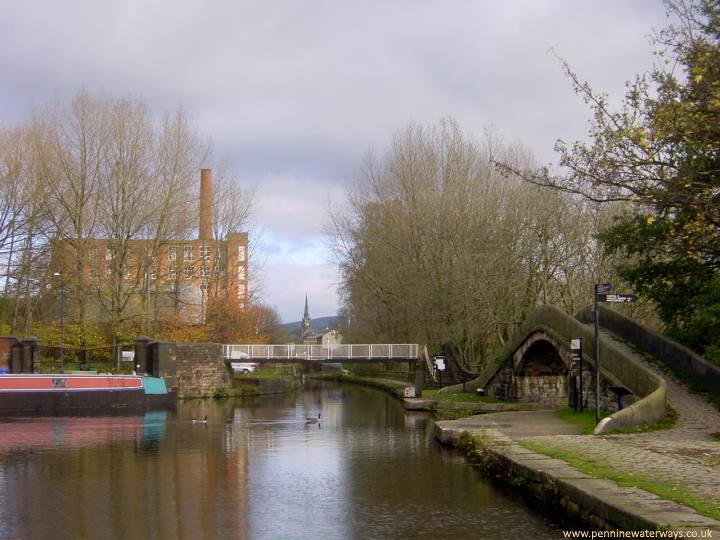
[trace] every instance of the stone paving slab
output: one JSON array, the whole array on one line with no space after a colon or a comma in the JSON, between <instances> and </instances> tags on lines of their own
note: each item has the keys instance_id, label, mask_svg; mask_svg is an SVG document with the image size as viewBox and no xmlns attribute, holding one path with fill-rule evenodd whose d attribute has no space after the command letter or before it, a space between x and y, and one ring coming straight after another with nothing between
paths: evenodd
<instances>
[{"instance_id":1,"label":"stone paving slab","mask_svg":"<svg viewBox=\"0 0 720 540\"><path fill-rule=\"evenodd\" d=\"M513 439L520 439L526 437L549 435L578 435L581 431L579 427L557 418L553 411L517 411L486 414L450 421L437 422L438 425L449 428L461 428L465 430L495 429Z\"/></svg>"},{"instance_id":2,"label":"stone paving slab","mask_svg":"<svg viewBox=\"0 0 720 540\"><path fill-rule=\"evenodd\" d=\"M581 479L565 479L561 482L576 501L582 501L582 506L592 508L597 514L613 523L623 524L627 529L696 528L720 528L720 522L701 515L689 508L636 488L625 488L610 480L590 478Z\"/></svg>"}]
</instances>

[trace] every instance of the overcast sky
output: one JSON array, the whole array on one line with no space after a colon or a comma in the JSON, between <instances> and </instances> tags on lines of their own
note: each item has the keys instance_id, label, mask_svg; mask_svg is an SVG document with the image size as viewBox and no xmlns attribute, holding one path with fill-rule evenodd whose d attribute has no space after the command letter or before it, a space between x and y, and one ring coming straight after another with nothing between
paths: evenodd
<instances>
[{"instance_id":1,"label":"overcast sky","mask_svg":"<svg viewBox=\"0 0 720 540\"><path fill-rule=\"evenodd\" d=\"M242 182L257 189L257 230L262 239L263 300L277 309L284 321L299 320L307 291L312 317L336 314L338 275L322 233L329 202L341 203L347 184L357 177L363 155L371 148L382 151L394 133L410 122L430 124L451 115L467 133L481 134L484 126L494 125L507 141L522 141L544 162L554 161L552 147L556 139L574 140L583 137L590 114L564 77L551 47L584 79L615 97L622 96L625 81L651 67L653 59L648 33L667 24L663 3L654 0L598 1L489 0L479 1L299 1L77 0L70 2L24 0L20 2L0 1L0 123L21 123L33 108L57 96L67 100L81 87L143 97L157 113L183 105L200 133L213 139L219 154L227 156Z\"/></svg>"}]
</instances>

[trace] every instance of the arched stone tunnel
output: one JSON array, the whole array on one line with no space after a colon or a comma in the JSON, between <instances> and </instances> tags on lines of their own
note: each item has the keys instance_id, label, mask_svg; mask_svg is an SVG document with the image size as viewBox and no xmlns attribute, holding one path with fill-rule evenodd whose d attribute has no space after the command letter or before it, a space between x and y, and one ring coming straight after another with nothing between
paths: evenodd
<instances>
[{"instance_id":1,"label":"arched stone tunnel","mask_svg":"<svg viewBox=\"0 0 720 540\"><path fill-rule=\"evenodd\" d=\"M489 396L500 399L562 407L568 405L570 399L571 381L575 383L575 377L571 377L571 361L568 349L556 342L555 338L543 331L536 331L530 335L515 352L511 360L505 364L488 383L486 391ZM584 404L594 403L594 394L592 384L594 373L591 365L585 364L583 368Z\"/></svg>"}]
</instances>

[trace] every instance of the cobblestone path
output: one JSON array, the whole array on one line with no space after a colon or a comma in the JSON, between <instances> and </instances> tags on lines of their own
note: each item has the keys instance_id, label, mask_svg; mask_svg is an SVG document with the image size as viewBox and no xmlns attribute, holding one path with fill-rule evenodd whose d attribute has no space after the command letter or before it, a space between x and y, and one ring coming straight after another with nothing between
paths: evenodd
<instances>
[{"instance_id":1,"label":"cobblestone path","mask_svg":"<svg viewBox=\"0 0 720 540\"><path fill-rule=\"evenodd\" d=\"M720 432L720 411L699 395L690 393L683 384L640 356L635 354L648 368L667 380L668 403L678 414L676 425L671 429L644 433L591 436L563 435L548 435L522 438L556 449L571 450L597 462L606 464L619 471L660 481L705 498L720 511L720 442L714 439L712 435Z\"/></svg>"}]
</instances>

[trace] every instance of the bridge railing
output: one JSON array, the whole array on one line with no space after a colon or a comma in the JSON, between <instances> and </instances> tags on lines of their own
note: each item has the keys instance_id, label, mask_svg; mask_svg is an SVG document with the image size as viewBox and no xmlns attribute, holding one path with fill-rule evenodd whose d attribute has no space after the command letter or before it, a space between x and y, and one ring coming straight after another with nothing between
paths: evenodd
<instances>
[{"instance_id":1,"label":"bridge railing","mask_svg":"<svg viewBox=\"0 0 720 540\"><path fill-rule=\"evenodd\" d=\"M231 360L238 360L258 358L283 360L288 359L322 360L341 359L349 360L356 359L366 360L371 359L381 360L386 359L417 359L419 351L419 344L344 344L322 345L289 344L285 345L224 345L224 357Z\"/></svg>"}]
</instances>

